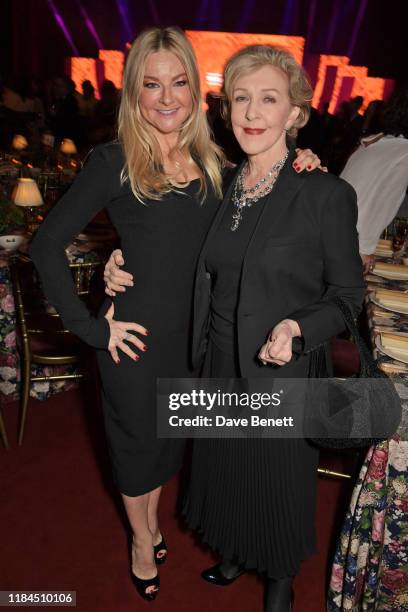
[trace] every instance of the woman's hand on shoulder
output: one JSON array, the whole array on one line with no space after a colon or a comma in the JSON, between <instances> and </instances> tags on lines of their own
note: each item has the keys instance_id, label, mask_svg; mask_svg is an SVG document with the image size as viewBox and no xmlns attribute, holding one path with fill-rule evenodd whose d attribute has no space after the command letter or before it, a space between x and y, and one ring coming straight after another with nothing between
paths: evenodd
<instances>
[{"instance_id":1,"label":"woman's hand on shoulder","mask_svg":"<svg viewBox=\"0 0 408 612\"><path fill-rule=\"evenodd\" d=\"M117 249L112 252L108 261L105 266L104 272L105 292L112 297L116 295L116 292L125 292L127 286L133 286L133 275L119 268L125 264L121 249Z\"/></svg>"},{"instance_id":2,"label":"woman's hand on shoulder","mask_svg":"<svg viewBox=\"0 0 408 612\"><path fill-rule=\"evenodd\" d=\"M114 318L114 306L113 302L105 315L105 317L108 321L110 329L110 336L108 349L115 363L119 363L120 359L118 353L118 349L122 350L122 351L135 361L139 360L140 356L133 351L125 341L129 342L145 353L147 346L133 333L128 333L132 331L147 336L148 332L145 327L137 323L116 321Z\"/></svg>"},{"instance_id":3,"label":"woman's hand on shoulder","mask_svg":"<svg viewBox=\"0 0 408 612\"><path fill-rule=\"evenodd\" d=\"M299 325L296 321L289 319L285 319L276 325L271 331L266 342L261 348L258 354L260 361L265 365L268 363L274 364L282 366L290 362L292 358L292 338L302 336Z\"/></svg>"},{"instance_id":4,"label":"woman's hand on shoulder","mask_svg":"<svg viewBox=\"0 0 408 612\"><path fill-rule=\"evenodd\" d=\"M304 149L296 148L295 150L297 156L293 163L294 168L298 173L306 169L309 172L317 168L327 173L327 167L322 167L320 158L309 149Z\"/></svg>"}]
</instances>

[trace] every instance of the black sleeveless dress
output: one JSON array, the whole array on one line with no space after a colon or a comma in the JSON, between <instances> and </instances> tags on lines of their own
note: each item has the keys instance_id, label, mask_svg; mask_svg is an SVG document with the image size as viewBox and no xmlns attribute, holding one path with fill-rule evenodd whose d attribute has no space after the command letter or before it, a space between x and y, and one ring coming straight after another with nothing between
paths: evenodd
<instances>
[{"instance_id":1,"label":"black sleeveless dress","mask_svg":"<svg viewBox=\"0 0 408 612\"><path fill-rule=\"evenodd\" d=\"M39 271L47 297L57 308L66 327L96 348L103 389L103 406L106 431L115 480L120 491L129 496L141 495L163 484L179 470L183 458L184 440L156 439L156 378L193 376L189 358L190 348L191 316L194 276L198 256L219 202L211 189L203 204L198 196L199 180L193 181L179 193L172 192L159 201L137 202L127 183L121 185L120 174L124 162L121 146L114 143L96 148L73 185L46 218L30 248L30 254ZM98 317L92 317L76 295L63 249L103 207L107 210L120 237L126 270L133 274L134 286L113 298L116 320L138 322L149 330L148 337L139 336L148 348L146 353L136 350L141 360L136 362L119 350L120 364L115 364L107 350L109 339L109 325L103 316L110 304L110 299L105 300Z\"/></svg>"}]
</instances>

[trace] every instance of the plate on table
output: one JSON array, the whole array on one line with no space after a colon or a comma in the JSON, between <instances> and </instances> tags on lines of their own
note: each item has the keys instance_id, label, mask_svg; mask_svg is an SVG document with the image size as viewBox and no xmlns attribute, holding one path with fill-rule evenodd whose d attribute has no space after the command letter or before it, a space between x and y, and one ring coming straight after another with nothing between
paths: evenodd
<instances>
[{"instance_id":1,"label":"plate on table","mask_svg":"<svg viewBox=\"0 0 408 612\"><path fill-rule=\"evenodd\" d=\"M406 375L408 372L408 364L403 363L399 361L393 360L389 362L384 361L378 364L378 366L383 372L389 376L402 375Z\"/></svg>"},{"instance_id":2,"label":"plate on table","mask_svg":"<svg viewBox=\"0 0 408 612\"><path fill-rule=\"evenodd\" d=\"M408 314L408 300L406 305L405 306L401 303L401 307L391 307L386 305L380 300L373 297L371 297L371 301L378 306L388 311L403 314Z\"/></svg>"},{"instance_id":3,"label":"plate on table","mask_svg":"<svg viewBox=\"0 0 408 612\"><path fill-rule=\"evenodd\" d=\"M400 280L404 281L408 280L408 265L407 267L407 272L405 273L401 273L389 271L388 270L379 272L372 270L370 274L372 274L379 277L391 280Z\"/></svg>"},{"instance_id":4,"label":"plate on table","mask_svg":"<svg viewBox=\"0 0 408 612\"><path fill-rule=\"evenodd\" d=\"M375 345L378 350L382 353L398 361L408 364L408 351L401 351L396 349L386 348L385 349L381 342L381 337L382 336L378 335L375 340Z\"/></svg>"},{"instance_id":5,"label":"plate on table","mask_svg":"<svg viewBox=\"0 0 408 612\"><path fill-rule=\"evenodd\" d=\"M371 273L375 276L378 276L387 279L404 281L408 280L408 266L394 262L376 262L373 269Z\"/></svg>"},{"instance_id":6,"label":"plate on table","mask_svg":"<svg viewBox=\"0 0 408 612\"><path fill-rule=\"evenodd\" d=\"M374 325L374 330L379 333L388 333L392 332L393 334L394 335L403 337L408 338L408 332L398 331L391 327L389 327L382 325Z\"/></svg>"},{"instance_id":7,"label":"plate on table","mask_svg":"<svg viewBox=\"0 0 408 612\"><path fill-rule=\"evenodd\" d=\"M377 248L374 253L375 256L378 257L387 257L385 258L392 257L394 253L395 252L391 249L393 248Z\"/></svg>"},{"instance_id":8,"label":"plate on table","mask_svg":"<svg viewBox=\"0 0 408 612\"><path fill-rule=\"evenodd\" d=\"M5 252L10 253L18 250L23 243L25 238L23 235L19 235L6 235L0 236L0 246Z\"/></svg>"},{"instance_id":9,"label":"plate on table","mask_svg":"<svg viewBox=\"0 0 408 612\"><path fill-rule=\"evenodd\" d=\"M365 276L365 280L367 284L368 288L370 288L370 285L375 286L379 286L385 288L389 288L395 290L401 290L403 291L408 290L408 278L389 279L375 274L370 273Z\"/></svg>"}]
</instances>

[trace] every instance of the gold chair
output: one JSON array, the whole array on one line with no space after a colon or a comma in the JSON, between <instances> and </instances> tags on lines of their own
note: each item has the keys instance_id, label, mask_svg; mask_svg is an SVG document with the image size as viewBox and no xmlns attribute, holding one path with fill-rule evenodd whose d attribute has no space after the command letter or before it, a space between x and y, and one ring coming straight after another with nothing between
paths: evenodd
<instances>
[{"instance_id":1,"label":"gold chair","mask_svg":"<svg viewBox=\"0 0 408 612\"><path fill-rule=\"evenodd\" d=\"M324 476L341 479L347 480L351 479L351 474L348 474L341 472L334 471L327 468L318 468L318 474Z\"/></svg>"},{"instance_id":2,"label":"gold chair","mask_svg":"<svg viewBox=\"0 0 408 612\"><path fill-rule=\"evenodd\" d=\"M23 256L13 260L10 267L15 299L17 323L20 334L21 362L21 376L22 382L20 419L18 433L18 445L22 444L24 435L31 384L37 382L72 380L80 380L85 375L79 371L64 374L33 376L32 365L49 366L72 366L79 367L83 362L86 346L72 334L63 327L60 317L52 308L47 307L35 276L34 266L29 258ZM76 291L81 296L89 296L91 279L97 268L101 266L101 261L96 262L78 263L69 264L73 274Z\"/></svg>"}]
</instances>

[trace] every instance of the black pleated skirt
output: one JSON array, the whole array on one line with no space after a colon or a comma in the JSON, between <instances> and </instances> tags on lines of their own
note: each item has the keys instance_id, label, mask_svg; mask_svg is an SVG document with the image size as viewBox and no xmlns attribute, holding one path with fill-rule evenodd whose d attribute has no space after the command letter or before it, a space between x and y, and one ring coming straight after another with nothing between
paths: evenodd
<instances>
[{"instance_id":1,"label":"black pleated skirt","mask_svg":"<svg viewBox=\"0 0 408 612\"><path fill-rule=\"evenodd\" d=\"M190 484L184 497L182 511L189 527L198 531L202 536L202 540L223 557L237 562L275 579L296 575L300 569L300 562L315 553L315 528L314 524L318 459L318 450L302 439L252 439L196 439L194 445ZM214 343L209 344L203 377L237 377L237 369L235 358L222 352Z\"/></svg>"}]
</instances>

